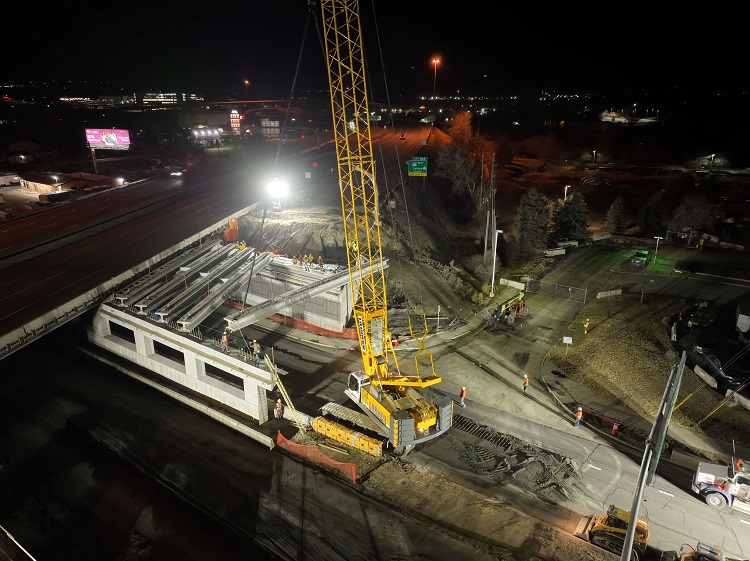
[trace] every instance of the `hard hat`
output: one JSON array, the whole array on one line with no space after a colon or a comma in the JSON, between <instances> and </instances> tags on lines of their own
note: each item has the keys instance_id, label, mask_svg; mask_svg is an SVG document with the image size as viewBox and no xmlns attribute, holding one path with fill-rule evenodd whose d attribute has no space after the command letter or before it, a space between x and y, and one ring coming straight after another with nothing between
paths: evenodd
<instances>
[{"instance_id":1,"label":"hard hat","mask_svg":"<svg viewBox=\"0 0 750 561\"><path fill-rule=\"evenodd\" d=\"M529 377L525 374L524 373L524 378L528 378Z\"/></svg>"},{"instance_id":2,"label":"hard hat","mask_svg":"<svg viewBox=\"0 0 750 561\"><path fill-rule=\"evenodd\" d=\"M254 339L253 342L254 343L256 343L258 341Z\"/></svg>"},{"instance_id":3,"label":"hard hat","mask_svg":"<svg viewBox=\"0 0 750 561\"><path fill-rule=\"evenodd\" d=\"M578 411L582 411L582 407L578 407Z\"/></svg>"},{"instance_id":4,"label":"hard hat","mask_svg":"<svg viewBox=\"0 0 750 561\"><path fill-rule=\"evenodd\" d=\"M587 317L586 322L589 322L589 320Z\"/></svg>"},{"instance_id":5,"label":"hard hat","mask_svg":"<svg viewBox=\"0 0 750 561\"><path fill-rule=\"evenodd\" d=\"M467 388L463 387L461 388L464 390Z\"/></svg>"},{"instance_id":6,"label":"hard hat","mask_svg":"<svg viewBox=\"0 0 750 561\"><path fill-rule=\"evenodd\" d=\"M277 403L281 403L281 399L277 399Z\"/></svg>"}]
</instances>

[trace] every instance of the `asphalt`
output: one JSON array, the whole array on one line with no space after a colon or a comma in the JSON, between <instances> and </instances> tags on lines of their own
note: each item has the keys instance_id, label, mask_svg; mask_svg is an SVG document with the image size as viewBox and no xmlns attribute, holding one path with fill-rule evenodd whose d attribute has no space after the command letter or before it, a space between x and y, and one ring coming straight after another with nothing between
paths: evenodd
<instances>
[{"instance_id":1,"label":"asphalt","mask_svg":"<svg viewBox=\"0 0 750 561\"><path fill-rule=\"evenodd\" d=\"M538 402L543 402L538 393L538 388L544 388L550 403L555 405L563 415L568 415L572 426L574 407L579 406L585 411L582 423L586 430L607 438L613 438L612 431L615 422L620 423L617 430L628 426L644 436L651 433L655 419L647 417L597 394L589 388L565 375L564 371L545 357L539 367L537 381L531 377L530 391L537 389L536 398ZM703 455L689 454L675 448L670 457L663 455L663 460L695 469L700 461L709 459L721 459L731 464L733 457L750 458L750 448L713 438L699 432L675 426L669 426L668 436L688 449ZM483 329L485 314L478 313L472 318L454 331L435 334L431 346L446 343L467 336L470 332ZM507 398L507 388L484 384L479 394L466 401L470 405L473 400L489 408ZM450 368L440 370L445 383L459 389L458 382L452 379L456 373L462 377L463 369ZM489 370L505 368L500 362L490 359L484 366ZM519 380L517 395L523 397ZM461 415L470 415L470 406ZM645 441L641 451L645 448Z\"/></svg>"},{"instance_id":2,"label":"asphalt","mask_svg":"<svg viewBox=\"0 0 750 561\"><path fill-rule=\"evenodd\" d=\"M459 411L461 415L483 421L494 412L509 412L521 416L532 416L535 421L557 427L568 425L574 431L574 407L581 406L584 412L581 437L617 439L611 432L616 421L619 430L628 427L636 433L647 435L651 433L654 420L597 394L586 386L566 376L562 369L545 357L538 366L538 374L530 373L529 396L523 394L520 380L502 383L484 373L508 372L507 363L498 356L486 356L480 365L460 352L442 352L435 360L435 368L443 380L437 387L443 393L454 397L458 408L458 394L463 384L468 386L467 407ZM669 437L695 453L687 453L676 446L670 455L663 453L660 460L695 469L700 461L724 461L731 464L733 457L750 458L750 448L734 444L729 441L718 440L696 431L670 425L668 433ZM486 313L481 310L459 326L428 335L423 345L434 353L437 348L447 346L453 348L458 340L471 337L473 333L484 329ZM294 329L289 335L302 340L309 339L310 344L352 349L356 349L356 342L349 339L322 338L318 335ZM418 348L417 341L401 340L397 353L408 353ZM645 447L645 435L643 445L638 449L642 452ZM317 412L303 412L314 417Z\"/></svg>"}]
</instances>

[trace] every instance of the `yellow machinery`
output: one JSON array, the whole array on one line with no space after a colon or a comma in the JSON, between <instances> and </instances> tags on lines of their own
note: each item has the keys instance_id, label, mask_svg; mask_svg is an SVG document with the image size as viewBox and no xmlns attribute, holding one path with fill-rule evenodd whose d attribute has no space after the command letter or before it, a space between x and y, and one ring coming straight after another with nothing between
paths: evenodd
<instances>
[{"instance_id":1,"label":"yellow machinery","mask_svg":"<svg viewBox=\"0 0 750 561\"><path fill-rule=\"evenodd\" d=\"M596 545L614 553L622 554L624 543L630 521L630 512L619 508L614 505L610 505L606 513L601 515L591 517L586 525L582 537ZM645 556L649 535L648 524L639 518L636 523L631 554L631 561L638 561Z\"/></svg>"},{"instance_id":2,"label":"yellow machinery","mask_svg":"<svg viewBox=\"0 0 750 561\"><path fill-rule=\"evenodd\" d=\"M433 438L446 431L452 423L453 402L448 398L429 400L419 391L442 380L434 372L432 357L418 338L420 349L415 360L416 374L410 375L401 371L397 361L387 323L386 293L374 159L373 154L359 8L359 0L321 0L323 29L332 109L339 183L341 197L354 320L359 334L359 341L363 362L363 370L350 374L346 392L377 425L381 434L387 438L396 452L404 452L417 443ZM419 376L419 359L429 355L431 375Z\"/></svg>"}]
</instances>

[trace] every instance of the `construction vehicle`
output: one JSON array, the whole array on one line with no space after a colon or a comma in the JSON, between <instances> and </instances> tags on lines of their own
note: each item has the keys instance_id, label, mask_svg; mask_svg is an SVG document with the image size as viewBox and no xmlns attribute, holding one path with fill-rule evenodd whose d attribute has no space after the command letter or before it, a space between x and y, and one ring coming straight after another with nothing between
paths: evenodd
<instances>
[{"instance_id":1,"label":"construction vehicle","mask_svg":"<svg viewBox=\"0 0 750 561\"><path fill-rule=\"evenodd\" d=\"M520 291L511 297L489 313L488 321L488 325L492 326L498 323L504 323L509 326L513 325L517 317L526 317L530 314L525 302L525 293Z\"/></svg>"},{"instance_id":2,"label":"construction vehicle","mask_svg":"<svg viewBox=\"0 0 750 561\"><path fill-rule=\"evenodd\" d=\"M748 560L728 556L723 552L717 548L708 545L704 543L699 542L695 548L687 544L682 545L679 552L675 551L671 561L746 561Z\"/></svg>"},{"instance_id":3,"label":"construction vehicle","mask_svg":"<svg viewBox=\"0 0 750 561\"><path fill-rule=\"evenodd\" d=\"M726 558L723 553L719 550L702 543L698 543L695 549L687 544L683 544L678 555L676 556L675 561L726 561Z\"/></svg>"},{"instance_id":4,"label":"construction vehicle","mask_svg":"<svg viewBox=\"0 0 750 561\"><path fill-rule=\"evenodd\" d=\"M426 319L424 332L421 337L412 333L419 346L414 360L416 372L412 374L402 371L395 356L392 336L388 329L386 282L384 272L385 265L381 242L378 196L370 124L365 65L358 0L321 0L323 31L332 108L334 135L352 304L352 312L363 362L363 370L351 373L345 392L378 428L380 435L386 438L396 453L405 453L417 444L434 438L446 432L452 424L453 401L446 397L429 399L423 390L442 381L435 372L432 356L422 343L427 330ZM432 372L424 376L419 373L419 367L426 357L429 361Z\"/></svg>"},{"instance_id":5,"label":"construction vehicle","mask_svg":"<svg viewBox=\"0 0 750 561\"><path fill-rule=\"evenodd\" d=\"M623 549L630 519L630 512L619 508L614 505L610 505L606 513L589 517L582 518L575 533L579 537L585 539L591 543L616 554L622 554ZM648 524L639 518L636 523L631 553L631 561L639 561L645 557L649 536Z\"/></svg>"},{"instance_id":6,"label":"construction vehicle","mask_svg":"<svg viewBox=\"0 0 750 561\"><path fill-rule=\"evenodd\" d=\"M692 490L703 498L708 505L716 509L722 509L727 508L750 512L750 471L742 459L737 458L729 465L700 462L693 477Z\"/></svg>"}]
</instances>

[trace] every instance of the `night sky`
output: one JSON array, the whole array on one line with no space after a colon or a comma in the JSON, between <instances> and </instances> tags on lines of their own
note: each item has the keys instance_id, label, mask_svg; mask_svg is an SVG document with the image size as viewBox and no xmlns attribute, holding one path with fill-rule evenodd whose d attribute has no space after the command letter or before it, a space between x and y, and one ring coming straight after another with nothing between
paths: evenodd
<instances>
[{"instance_id":1,"label":"night sky","mask_svg":"<svg viewBox=\"0 0 750 561\"><path fill-rule=\"evenodd\" d=\"M390 99L432 93L435 74L431 59L440 57L435 87L438 94L503 95L533 91L598 92L634 88L657 89L683 87L714 91L738 90L747 83L743 24L741 16L715 4L659 6L650 2L504 3L487 1L437 2L366 0L360 1L370 85L375 99L385 101L386 86ZM0 74L0 80L100 80L118 83L131 90L144 89L203 93L210 97L225 95L233 99L279 97L328 87L319 37L320 7L314 7L312 19L306 0L250 0L243 2L175 3L114 2L58 3L35 9L32 17L13 23Z\"/></svg>"}]
</instances>

